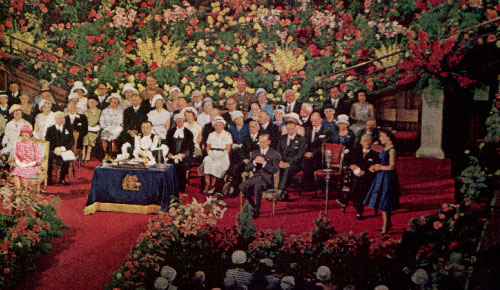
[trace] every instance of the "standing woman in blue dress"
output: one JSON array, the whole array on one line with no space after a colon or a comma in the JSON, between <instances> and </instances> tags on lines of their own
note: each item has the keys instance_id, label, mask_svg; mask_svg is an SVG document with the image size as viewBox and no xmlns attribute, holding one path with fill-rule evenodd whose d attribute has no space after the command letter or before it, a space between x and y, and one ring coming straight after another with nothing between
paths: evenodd
<instances>
[{"instance_id":1,"label":"standing woman in blue dress","mask_svg":"<svg viewBox=\"0 0 500 290\"><path fill-rule=\"evenodd\" d=\"M390 130L380 129L380 140L384 147L380 154L381 164L372 165L369 170L377 173L364 201L363 204L375 209L379 209L382 211L383 225L381 230L384 235L391 227L391 212L395 210L399 209L399 186L397 174L395 169L396 155L396 151L393 145L393 140L394 136Z\"/></svg>"}]
</instances>

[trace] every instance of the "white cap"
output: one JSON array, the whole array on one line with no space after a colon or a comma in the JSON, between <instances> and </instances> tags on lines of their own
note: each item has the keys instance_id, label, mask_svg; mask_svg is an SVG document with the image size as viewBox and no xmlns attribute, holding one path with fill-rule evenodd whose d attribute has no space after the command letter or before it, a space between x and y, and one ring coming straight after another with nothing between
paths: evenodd
<instances>
[{"instance_id":1,"label":"white cap","mask_svg":"<svg viewBox=\"0 0 500 290\"><path fill-rule=\"evenodd\" d=\"M280 285L282 289L293 289L291 288L295 287L295 280L293 276L284 276L281 280Z\"/></svg>"},{"instance_id":2,"label":"white cap","mask_svg":"<svg viewBox=\"0 0 500 290\"><path fill-rule=\"evenodd\" d=\"M181 92L180 88L176 86L172 86L169 90L169 95L174 91L178 91L179 95Z\"/></svg>"},{"instance_id":3,"label":"white cap","mask_svg":"<svg viewBox=\"0 0 500 290\"><path fill-rule=\"evenodd\" d=\"M225 127L226 123L223 117L219 116L218 116L214 118L213 123L214 125L218 122L224 123L223 124ZM234 256L234 253L233 254ZM246 260L246 257L245 258Z\"/></svg>"},{"instance_id":4,"label":"white cap","mask_svg":"<svg viewBox=\"0 0 500 290\"><path fill-rule=\"evenodd\" d=\"M231 258L233 263L236 264L243 264L246 262L247 258L246 254L244 251L240 250L237 250L233 252ZM223 121L223 118L222 117L218 117L214 119L216 119L221 118Z\"/></svg>"},{"instance_id":5,"label":"white cap","mask_svg":"<svg viewBox=\"0 0 500 290\"><path fill-rule=\"evenodd\" d=\"M429 279L428 274L425 270L421 269L417 269L412 275L411 278L412 282L418 285L422 285L427 283L428 279Z\"/></svg>"},{"instance_id":6,"label":"white cap","mask_svg":"<svg viewBox=\"0 0 500 290\"><path fill-rule=\"evenodd\" d=\"M169 281L166 279L162 277L159 277L155 280L154 284L154 288L157 290L164 290L168 289L169 285Z\"/></svg>"},{"instance_id":7,"label":"white cap","mask_svg":"<svg viewBox=\"0 0 500 290\"><path fill-rule=\"evenodd\" d=\"M262 264L263 264L271 268L275 265L274 264L273 261L269 258L264 258L260 260L259 263Z\"/></svg>"},{"instance_id":8,"label":"white cap","mask_svg":"<svg viewBox=\"0 0 500 290\"><path fill-rule=\"evenodd\" d=\"M39 109L41 110L43 106L47 103L51 104L51 102L47 100L43 99L41 99L38 105Z\"/></svg>"},{"instance_id":9,"label":"white cap","mask_svg":"<svg viewBox=\"0 0 500 290\"><path fill-rule=\"evenodd\" d=\"M70 93L75 93L73 92L77 89L81 89L82 90L84 95L86 95L88 92L86 88L84 87L82 82L81 81L77 81L75 82L74 82L73 86L70 91Z\"/></svg>"},{"instance_id":10,"label":"white cap","mask_svg":"<svg viewBox=\"0 0 500 290\"><path fill-rule=\"evenodd\" d=\"M173 118L175 122L177 119L185 119L185 117L183 113L181 112L176 114L175 114Z\"/></svg>"},{"instance_id":11,"label":"white cap","mask_svg":"<svg viewBox=\"0 0 500 290\"><path fill-rule=\"evenodd\" d=\"M157 100L161 100L164 101L163 97L159 94L158 94L154 95L154 96L151 103L153 104L151 105L155 105Z\"/></svg>"},{"instance_id":12,"label":"white cap","mask_svg":"<svg viewBox=\"0 0 500 290\"><path fill-rule=\"evenodd\" d=\"M255 93L255 95L257 98L259 94L263 92L264 93L267 95L267 91L263 88L258 88Z\"/></svg>"},{"instance_id":13,"label":"white cap","mask_svg":"<svg viewBox=\"0 0 500 290\"><path fill-rule=\"evenodd\" d=\"M345 124L350 125L349 118L349 116L345 114L340 114L342 115L337 116L337 119L336 124L343 123L347 123Z\"/></svg>"},{"instance_id":14,"label":"white cap","mask_svg":"<svg viewBox=\"0 0 500 290\"><path fill-rule=\"evenodd\" d=\"M317 270L316 274L316 278L322 282L330 280L331 276L331 272L329 268L326 266L320 266Z\"/></svg>"},{"instance_id":15,"label":"white cap","mask_svg":"<svg viewBox=\"0 0 500 290\"><path fill-rule=\"evenodd\" d=\"M136 92L138 92L137 89L135 89L131 83L128 83L124 85L122 89L122 93L125 93L125 91L130 90L135 93Z\"/></svg>"},{"instance_id":16,"label":"white cap","mask_svg":"<svg viewBox=\"0 0 500 290\"><path fill-rule=\"evenodd\" d=\"M234 111L233 113L232 111L231 118L233 122L236 118L240 117L244 118L244 114L240 111Z\"/></svg>"},{"instance_id":17,"label":"white cap","mask_svg":"<svg viewBox=\"0 0 500 290\"><path fill-rule=\"evenodd\" d=\"M188 111L193 113L195 118L196 118L198 113L196 109L192 107L187 107L183 109L182 110L181 112L184 116L185 112L187 112Z\"/></svg>"},{"instance_id":18,"label":"white cap","mask_svg":"<svg viewBox=\"0 0 500 290\"><path fill-rule=\"evenodd\" d=\"M122 101L121 96L119 94L115 93L111 94L107 99L107 102L110 102L112 98L118 99L119 103Z\"/></svg>"},{"instance_id":19,"label":"white cap","mask_svg":"<svg viewBox=\"0 0 500 290\"><path fill-rule=\"evenodd\" d=\"M302 125L302 123L298 114L293 112L291 113L285 114L283 117L285 121L293 121L297 124Z\"/></svg>"},{"instance_id":20,"label":"white cap","mask_svg":"<svg viewBox=\"0 0 500 290\"><path fill-rule=\"evenodd\" d=\"M18 110L22 110L22 109L21 105L17 104L13 104L9 109L9 114L13 114L14 112Z\"/></svg>"},{"instance_id":21,"label":"white cap","mask_svg":"<svg viewBox=\"0 0 500 290\"><path fill-rule=\"evenodd\" d=\"M68 96L68 101L71 101L73 99L79 99L79 95L73 92L71 92Z\"/></svg>"}]
</instances>

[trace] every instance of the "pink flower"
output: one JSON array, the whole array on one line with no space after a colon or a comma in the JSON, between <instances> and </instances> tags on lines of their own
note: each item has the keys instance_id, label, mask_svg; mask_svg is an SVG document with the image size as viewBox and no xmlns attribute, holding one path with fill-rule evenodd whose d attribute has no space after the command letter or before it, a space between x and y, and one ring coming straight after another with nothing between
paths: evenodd
<instances>
[{"instance_id":1,"label":"pink flower","mask_svg":"<svg viewBox=\"0 0 500 290\"><path fill-rule=\"evenodd\" d=\"M439 230L443 225L443 223L439 221L435 221L433 224L434 229Z\"/></svg>"}]
</instances>

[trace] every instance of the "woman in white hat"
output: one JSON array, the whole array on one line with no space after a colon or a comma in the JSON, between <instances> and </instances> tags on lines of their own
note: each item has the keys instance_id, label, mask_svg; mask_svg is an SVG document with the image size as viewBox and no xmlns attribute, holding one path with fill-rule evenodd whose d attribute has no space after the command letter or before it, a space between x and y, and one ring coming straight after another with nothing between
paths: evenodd
<instances>
[{"instance_id":1,"label":"woman in white hat","mask_svg":"<svg viewBox=\"0 0 500 290\"><path fill-rule=\"evenodd\" d=\"M261 110L265 111L269 114L270 120L270 122L274 122L274 110L267 100L267 93L265 89L264 88L260 88L256 90L255 95L257 99L258 103L261 108Z\"/></svg>"},{"instance_id":2,"label":"woman in white hat","mask_svg":"<svg viewBox=\"0 0 500 290\"><path fill-rule=\"evenodd\" d=\"M39 104L39 108L41 112L35 118L35 123L33 135L36 139L41 140L45 140L46 132L49 127L55 124L55 113L51 111L52 105L48 100L42 99Z\"/></svg>"},{"instance_id":3,"label":"woman in white hat","mask_svg":"<svg viewBox=\"0 0 500 290\"><path fill-rule=\"evenodd\" d=\"M27 121L22 118L22 108L19 104L15 104L10 107L9 112L14 118L6 124L4 136L2 142L3 147L1 151L2 154L8 154L10 159L12 159L15 153L16 145L21 139L20 130L24 125L28 125L31 130L33 126Z\"/></svg>"},{"instance_id":4,"label":"woman in white hat","mask_svg":"<svg viewBox=\"0 0 500 290\"><path fill-rule=\"evenodd\" d=\"M285 125L287 121L291 119L292 120L297 124L296 126L297 134L301 136L305 136L305 129L302 125L302 121L300 120L300 116L296 113L291 112L293 113L288 113L282 116L285 122L284 121ZM282 126L281 131L281 135L286 134L286 126Z\"/></svg>"},{"instance_id":5,"label":"woman in white hat","mask_svg":"<svg viewBox=\"0 0 500 290\"><path fill-rule=\"evenodd\" d=\"M201 126L202 128L207 124L210 122L210 114L211 112L214 108L214 104L212 99L208 97L207 97L203 99L203 105L202 103L203 112L198 115L197 117L197 121Z\"/></svg>"},{"instance_id":6,"label":"woman in white hat","mask_svg":"<svg viewBox=\"0 0 500 290\"><path fill-rule=\"evenodd\" d=\"M88 100L85 96L88 92L81 81L76 81L70 91L70 96L73 92L74 93L78 96L78 101L76 105L78 114L84 114L87 109L87 104Z\"/></svg>"},{"instance_id":7,"label":"woman in white hat","mask_svg":"<svg viewBox=\"0 0 500 290\"><path fill-rule=\"evenodd\" d=\"M285 110L285 106L283 105L277 105L274 111L274 120L273 124L277 125L280 131L285 124L284 120Z\"/></svg>"},{"instance_id":8,"label":"woman in white hat","mask_svg":"<svg viewBox=\"0 0 500 290\"><path fill-rule=\"evenodd\" d=\"M186 124L185 122L185 127L190 130L193 135L194 149L193 157L201 156L202 154L201 148L200 145L202 138L202 129L201 125L197 122L196 123L197 110L193 107L186 107L180 112L185 116Z\"/></svg>"},{"instance_id":9,"label":"woman in white hat","mask_svg":"<svg viewBox=\"0 0 500 290\"><path fill-rule=\"evenodd\" d=\"M116 140L119 136L123 129L123 109L119 107L121 101L121 97L116 93L109 96L107 101L111 104L105 109L102 112L100 117L99 124L102 130L101 133L101 142L103 150L105 154L104 161L111 160L111 154L118 151Z\"/></svg>"},{"instance_id":10,"label":"woman in white hat","mask_svg":"<svg viewBox=\"0 0 500 290\"><path fill-rule=\"evenodd\" d=\"M120 108L125 109L133 105L131 100L134 93L138 93L137 89L135 89L131 83L128 83L124 85L122 89L122 93L124 97L123 101L122 99L119 105Z\"/></svg>"},{"instance_id":11,"label":"woman in white hat","mask_svg":"<svg viewBox=\"0 0 500 290\"><path fill-rule=\"evenodd\" d=\"M181 92L179 88L176 86L172 86L169 90L168 94L169 96L169 100L166 105L169 112L174 112L178 110L177 106L177 102L179 98Z\"/></svg>"},{"instance_id":12,"label":"woman in white hat","mask_svg":"<svg viewBox=\"0 0 500 290\"><path fill-rule=\"evenodd\" d=\"M152 102L155 108L147 114L148 120L152 123L153 127L153 132L159 136L161 140L165 140L167 133L171 126L171 120L172 114L165 109L164 108L164 101L161 95L158 94L153 97Z\"/></svg>"},{"instance_id":13,"label":"woman in white hat","mask_svg":"<svg viewBox=\"0 0 500 290\"><path fill-rule=\"evenodd\" d=\"M212 194L215 190L216 179L223 177L230 165L229 155L232 145L232 138L230 133L224 130L225 124L225 120L219 116L214 118L213 124L215 131L209 134L207 141L207 155L203 161L204 175L205 183L203 193L207 193Z\"/></svg>"},{"instance_id":14,"label":"woman in white hat","mask_svg":"<svg viewBox=\"0 0 500 290\"><path fill-rule=\"evenodd\" d=\"M354 145L355 141L355 136L353 132L353 131L348 128L350 124L348 115L342 114L337 117L337 119L336 123L338 128L337 133L337 134L333 136L333 140L332 141L333 143L342 144L347 147L351 149Z\"/></svg>"}]
</instances>

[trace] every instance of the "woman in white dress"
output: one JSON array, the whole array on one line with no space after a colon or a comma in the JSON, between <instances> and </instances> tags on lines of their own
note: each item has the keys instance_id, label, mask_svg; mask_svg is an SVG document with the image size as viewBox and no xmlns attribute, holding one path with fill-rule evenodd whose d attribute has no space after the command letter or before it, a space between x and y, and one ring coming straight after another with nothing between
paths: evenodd
<instances>
[{"instance_id":1,"label":"woman in white dress","mask_svg":"<svg viewBox=\"0 0 500 290\"><path fill-rule=\"evenodd\" d=\"M78 96L78 100L76 106L78 115L79 114L84 114L87 109L88 98L84 96L88 94L88 92L81 81L76 81L70 91L70 94L74 93Z\"/></svg>"},{"instance_id":2,"label":"woman in white dress","mask_svg":"<svg viewBox=\"0 0 500 290\"><path fill-rule=\"evenodd\" d=\"M118 151L116 140L122 131L123 129L123 109L119 107L121 101L121 97L117 94L113 94L107 98L110 105L102 111L99 122L101 129L101 142L104 153L105 151L104 161L107 161L111 159L111 153Z\"/></svg>"},{"instance_id":3,"label":"woman in white dress","mask_svg":"<svg viewBox=\"0 0 500 290\"><path fill-rule=\"evenodd\" d=\"M39 108L41 112L36 116L35 121L33 136L36 139L45 141L45 139L47 128L55 124L55 113L51 111L52 105L48 100L42 99L39 104Z\"/></svg>"},{"instance_id":4,"label":"woman in white dress","mask_svg":"<svg viewBox=\"0 0 500 290\"><path fill-rule=\"evenodd\" d=\"M203 106L202 104L203 110L203 112L197 116L197 122L200 124L202 128L207 124L210 122L210 113L214 108L212 99L211 99L207 97L203 101Z\"/></svg>"},{"instance_id":5,"label":"woman in white dress","mask_svg":"<svg viewBox=\"0 0 500 290\"><path fill-rule=\"evenodd\" d=\"M164 101L161 95L158 94L153 97L152 102L154 105L154 109L150 111L147 115L148 119L152 124L154 133L159 136L161 140L165 140L167 132L170 128L171 125L170 122L172 114L165 109L164 108Z\"/></svg>"},{"instance_id":6,"label":"woman in white dress","mask_svg":"<svg viewBox=\"0 0 500 290\"><path fill-rule=\"evenodd\" d=\"M13 115L13 119L6 124L5 129L4 138L3 136L2 143L3 147L1 151L1 154L9 155L9 159L13 159L15 155L16 146L17 142L21 141L20 129L25 125L28 125L31 130L33 126L27 121L22 118L22 107L18 104L13 104L9 110L9 114Z\"/></svg>"},{"instance_id":7,"label":"woman in white dress","mask_svg":"<svg viewBox=\"0 0 500 290\"><path fill-rule=\"evenodd\" d=\"M230 133L224 130L225 120L219 116L213 120L215 131L209 134L207 141L207 156L204 158L203 163L205 184L203 193L213 193L215 189L216 178L222 178L229 167L230 163L229 155L232 145L232 138Z\"/></svg>"},{"instance_id":8,"label":"woman in white dress","mask_svg":"<svg viewBox=\"0 0 500 290\"><path fill-rule=\"evenodd\" d=\"M181 112L185 117L186 121L185 126L187 128L191 131L193 135L194 149L193 157L201 156L202 154L200 143L202 139L202 129L201 125L197 122L196 123L197 110L193 107L186 107L188 108L184 108Z\"/></svg>"},{"instance_id":9,"label":"woman in white dress","mask_svg":"<svg viewBox=\"0 0 500 290\"><path fill-rule=\"evenodd\" d=\"M350 118L355 121L351 124L349 128L353 131L356 136L359 136L366 127L366 121L370 118L374 118L375 116L374 110L374 106L366 101L366 91L360 90L357 94L358 102L354 103L351 108L350 114Z\"/></svg>"}]
</instances>

